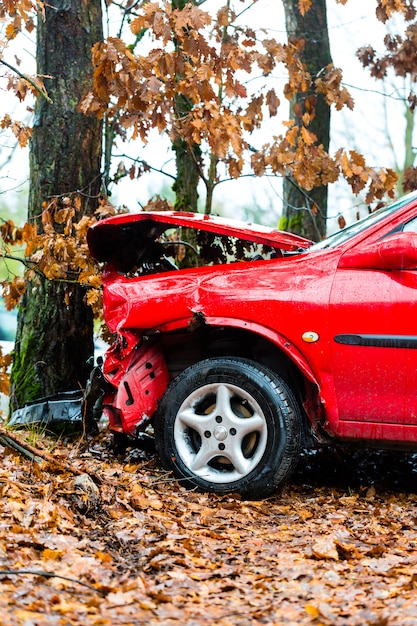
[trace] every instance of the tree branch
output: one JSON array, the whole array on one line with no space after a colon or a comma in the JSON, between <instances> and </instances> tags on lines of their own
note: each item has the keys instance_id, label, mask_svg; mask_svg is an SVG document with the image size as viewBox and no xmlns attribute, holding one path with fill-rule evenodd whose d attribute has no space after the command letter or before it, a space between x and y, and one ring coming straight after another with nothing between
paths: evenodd
<instances>
[{"instance_id":1,"label":"tree branch","mask_svg":"<svg viewBox=\"0 0 417 626\"><path fill-rule=\"evenodd\" d=\"M9 254L0 253L0 258L21 262L25 266L29 269L33 270L39 277L52 283L63 283L70 284L79 285L87 289L91 288L92 289L97 288L92 286L87 283L82 283L75 278L49 278L38 268L36 263L27 259L23 259ZM75 271L73 275L77 275Z\"/></svg>"},{"instance_id":2,"label":"tree branch","mask_svg":"<svg viewBox=\"0 0 417 626\"><path fill-rule=\"evenodd\" d=\"M9 440L13 444L17 444L23 451L30 453L30 458L33 460L37 460L41 459L49 463L59 469L70 472L75 475L81 475L86 473L85 470L81 470L63 461L58 460L46 451L33 446L13 432L4 428L5 427L0 426L0 437L5 440Z\"/></svg>"},{"instance_id":3,"label":"tree branch","mask_svg":"<svg viewBox=\"0 0 417 626\"><path fill-rule=\"evenodd\" d=\"M45 98L46 101L50 104L54 103L53 102L45 90L40 87L36 82L27 75L20 72L19 70L2 59L0 59L0 63L4 65L19 76L30 84L41 96Z\"/></svg>"},{"instance_id":4,"label":"tree branch","mask_svg":"<svg viewBox=\"0 0 417 626\"><path fill-rule=\"evenodd\" d=\"M40 276L44 277L44 274L36 267L36 263L27 259L4 253L0 253L0 258L16 261L20 262L29 269L31 269L38 273Z\"/></svg>"},{"instance_id":5,"label":"tree branch","mask_svg":"<svg viewBox=\"0 0 417 626\"><path fill-rule=\"evenodd\" d=\"M171 178L171 179L176 180L176 177L168 172L167 172L162 169L157 168L152 166L146 161L144 159L140 159L132 157L126 154L117 154L119 155L114 155L114 158L125 158L131 161L136 164L142 164L150 170L164 175Z\"/></svg>"},{"instance_id":6,"label":"tree branch","mask_svg":"<svg viewBox=\"0 0 417 626\"><path fill-rule=\"evenodd\" d=\"M69 581L87 587L87 588L104 596L106 593L89 584L71 577L64 576L53 572L41 570L28 570L24 569L20 570L8 569L0 569L0 576L21 575L28 575L41 576L46 578L50 578L54 577Z\"/></svg>"}]
</instances>

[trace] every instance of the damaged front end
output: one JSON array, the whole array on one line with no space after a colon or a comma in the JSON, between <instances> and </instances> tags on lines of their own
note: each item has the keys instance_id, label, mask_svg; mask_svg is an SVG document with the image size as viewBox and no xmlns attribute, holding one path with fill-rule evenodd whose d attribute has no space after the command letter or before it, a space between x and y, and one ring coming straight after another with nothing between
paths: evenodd
<instances>
[{"instance_id":1,"label":"damaged front end","mask_svg":"<svg viewBox=\"0 0 417 626\"><path fill-rule=\"evenodd\" d=\"M204 280L216 265L221 279L221 266L235 263L237 268L243 269L249 262L263 260L268 261L282 257L284 252L292 253L309 247L311 242L296 236L260 226L254 226L211 216L174 212L124 214L99 222L89 229L87 238L91 256L104 263L103 280L103 309L107 327L118 338L106 353L102 370L103 384L102 409L112 432L136 438L143 432L154 415L170 381L185 367L200 359L207 347L197 353L194 325L205 325L204 315L200 308L198 292ZM183 357L191 349L194 358Z\"/></svg>"},{"instance_id":2,"label":"damaged front end","mask_svg":"<svg viewBox=\"0 0 417 626\"><path fill-rule=\"evenodd\" d=\"M169 382L168 370L164 356L157 341L153 339L140 339L132 333L127 333L119 336L117 341L109 348L103 367L103 376L106 382L105 390L102 400L102 410L109 423L110 429L114 432L136 437L140 430L144 429L157 408L158 401L162 396Z\"/></svg>"},{"instance_id":3,"label":"damaged front end","mask_svg":"<svg viewBox=\"0 0 417 626\"><path fill-rule=\"evenodd\" d=\"M74 390L46 397L26 404L25 406L14 411L11 417L8 421L8 426L13 427L29 426L36 424L58 428L63 426L67 427L72 426L76 428L83 422L85 394L80 390Z\"/></svg>"}]
</instances>

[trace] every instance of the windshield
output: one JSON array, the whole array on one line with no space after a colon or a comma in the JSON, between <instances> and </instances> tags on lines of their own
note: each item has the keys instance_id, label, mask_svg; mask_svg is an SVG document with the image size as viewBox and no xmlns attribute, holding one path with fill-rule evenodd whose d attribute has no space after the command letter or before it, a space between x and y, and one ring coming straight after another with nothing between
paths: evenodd
<instances>
[{"instance_id":1,"label":"windshield","mask_svg":"<svg viewBox=\"0 0 417 626\"><path fill-rule=\"evenodd\" d=\"M372 213L342 230L336 232L325 239L311 246L308 250L309 253L316 250L335 247L341 244L360 232L370 227L375 224L387 215L399 209L409 202L416 195L414 191L413 193L403 197L399 200Z\"/></svg>"}]
</instances>

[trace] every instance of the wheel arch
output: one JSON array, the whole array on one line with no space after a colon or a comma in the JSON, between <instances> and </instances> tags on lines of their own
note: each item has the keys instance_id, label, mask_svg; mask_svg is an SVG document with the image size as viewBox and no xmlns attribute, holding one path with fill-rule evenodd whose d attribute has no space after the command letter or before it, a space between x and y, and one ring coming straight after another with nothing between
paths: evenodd
<instances>
[{"instance_id":1,"label":"wheel arch","mask_svg":"<svg viewBox=\"0 0 417 626\"><path fill-rule=\"evenodd\" d=\"M164 350L172 377L176 376L187 367L205 358L219 356L238 356L248 358L267 367L280 376L288 385L303 409L308 421L313 424L319 421L322 411L322 405L318 380L304 356L293 343L277 331L259 324L226 317L205 317L201 314L195 314L192 319L178 320L160 329L164 341L167 345ZM174 343L178 349L173 348Z\"/></svg>"}]
</instances>

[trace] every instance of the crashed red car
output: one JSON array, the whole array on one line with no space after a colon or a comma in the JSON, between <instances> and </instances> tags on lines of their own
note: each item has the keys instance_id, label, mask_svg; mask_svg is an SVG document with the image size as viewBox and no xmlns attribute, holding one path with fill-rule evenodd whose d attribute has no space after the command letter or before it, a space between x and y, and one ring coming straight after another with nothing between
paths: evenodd
<instances>
[{"instance_id":1,"label":"crashed red car","mask_svg":"<svg viewBox=\"0 0 417 626\"><path fill-rule=\"evenodd\" d=\"M297 462L306 440L417 448L417 194L410 195L316 244L288 233L210 216L173 212L126 214L98 222L87 234L91 254L104 264L104 314L108 327L118 337L105 356L103 374L107 384L102 406L113 432L136 437L152 423L157 451L164 467L171 469L184 485L220 493L235 492L247 497L264 497L278 488L289 476Z\"/></svg>"}]
</instances>

